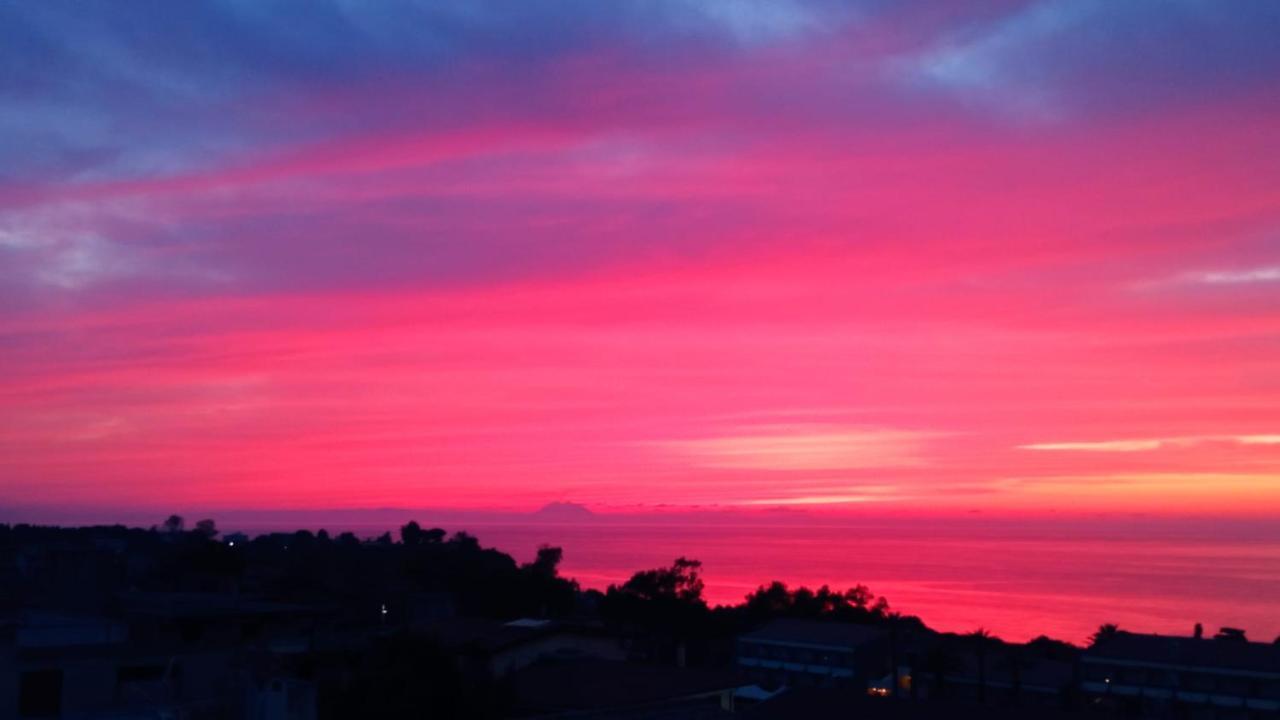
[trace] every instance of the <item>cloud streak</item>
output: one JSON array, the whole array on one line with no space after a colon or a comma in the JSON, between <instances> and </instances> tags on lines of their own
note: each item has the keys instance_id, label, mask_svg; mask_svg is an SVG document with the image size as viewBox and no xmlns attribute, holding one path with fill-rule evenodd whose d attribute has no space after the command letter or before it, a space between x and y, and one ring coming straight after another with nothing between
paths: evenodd
<instances>
[{"instance_id":1,"label":"cloud streak","mask_svg":"<svg viewBox=\"0 0 1280 720\"><path fill-rule=\"evenodd\" d=\"M1122 453L1137 452L1147 452L1169 448L1188 447L1212 443L1219 443L1249 446L1280 445L1280 435L1208 435L1145 439L1134 439L1076 442L1036 443L1018 446L1021 450L1079 452L1118 452Z\"/></svg>"},{"instance_id":2,"label":"cloud streak","mask_svg":"<svg viewBox=\"0 0 1280 720\"><path fill-rule=\"evenodd\" d=\"M1191 274L1186 278L1191 282L1209 285L1235 285L1280 282L1280 266L1268 266L1241 270L1204 272Z\"/></svg>"},{"instance_id":3,"label":"cloud streak","mask_svg":"<svg viewBox=\"0 0 1280 720\"><path fill-rule=\"evenodd\" d=\"M1145 510L1158 496L1129 484L1103 497L1063 483L1004 482L1004 478L1252 475L1276 473L1273 410L1280 401L1275 227L1280 227L1277 16L1260 6L1194 2L750 2L378 3L321 2L81 5L59 1L0 4L0 8L0 504L125 502L150 505L355 507L414 504L533 507L553 499L612 505L856 505L901 508ZM1280 513L1280 501L1260 484L1237 483L1214 511ZM1167 484L1173 497L1206 499L1190 482Z\"/></svg>"},{"instance_id":4,"label":"cloud streak","mask_svg":"<svg viewBox=\"0 0 1280 720\"><path fill-rule=\"evenodd\" d=\"M759 429L714 437L659 442L659 450L675 455L696 467L725 469L783 471L828 470L917 466L926 464L923 447L930 434L892 429L790 427L763 431Z\"/></svg>"}]
</instances>

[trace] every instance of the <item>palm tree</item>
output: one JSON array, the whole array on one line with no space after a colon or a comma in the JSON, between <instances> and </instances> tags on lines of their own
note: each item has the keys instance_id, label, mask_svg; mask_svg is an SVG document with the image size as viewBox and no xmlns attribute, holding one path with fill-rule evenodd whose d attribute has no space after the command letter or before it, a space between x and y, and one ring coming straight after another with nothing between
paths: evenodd
<instances>
[{"instance_id":1,"label":"palm tree","mask_svg":"<svg viewBox=\"0 0 1280 720\"><path fill-rule=\"evenodd\" d=\"M1105 642L1112 640L1123 632L1116 624L1111 623L1107 623L1100 626L1096 632L1090 638L1090 648Z\"/></svg>"},{"instance_id":2,"label":"palm tree","mask_svg":"<svg viewBox=\"0 0 1280 720\"><path fill-rule=\"evenodd\" d=\"M947 673L960 669L959 660L947 645L941 641L937 641L928 651L924 660L924 665L933 677L933 687L930 693L930 699L937 699L945 697L946 692L945 679Z\"/></svg>"},{"instance_id":3,"label":"palm tree","mask_svg":"<svg viewBox=\"0 0 1280 720\"><path fill-rule=\"evenodd\" d=\"M980 627L968 636L974 641L978 663L979 703L985 703L987 691L987 653L988 647L994 640L994 636L984 628Z\"/></svg>"},{"instance_id":4,"label":"palm tree","mask_svg":"<svg viewBox=\"0 0 1280 720\"><path fill-rule=\"evenodd\" d=\"M1020 699L1022 690L1022 674L1024 669L1028 668L1030 664L1024 654L1024 648L1010 647L1001 658L1000 666L1009 671L1011 687L1011 694L1015 700Z\"/></svg>"}]
</instances>

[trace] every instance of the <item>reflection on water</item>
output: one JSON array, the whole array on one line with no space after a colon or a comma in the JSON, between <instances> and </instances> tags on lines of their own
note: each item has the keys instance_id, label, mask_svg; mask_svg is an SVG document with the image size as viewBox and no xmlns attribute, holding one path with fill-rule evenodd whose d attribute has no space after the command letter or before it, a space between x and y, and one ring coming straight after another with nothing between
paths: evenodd
<instances>
[{"instance_id":1,"label":"reflection on water","mask_svg":"<svg viewBox=\"0 0 1280 720\"><path fill-rule=\"evenodd\" d=\"M888 598L895 610L918 615L937 629L965 631L983 626L1009 639L1026 639L1042 633L1081 642L1104 621L1136 630L1186 634L1198 620L1210 628L1225 625L1248 628L1253 639L1272 640L1280 630L1280 543L1274 540L1128 539L1113 537L962 537L957 531L922 538L868 531L856 527L764 526L571 526L567 525L477 525L473 530L486 542L526 560L543 541L565 547L564 572L595 588L624 579L635 569L663 564L682 554L702 560L711 602L736 602L760 583L775 578L794 584L845 586L862 583Z\"/></svg>"},{"instance_id":2,"label":"reflection on water","mask_svg":"<svg viewBox=\"0 0 1280 720\"><path fill-rule=\"evenodd\" d=\"M703 560L708 598L714 603L735 603L759 584L776 578L792 584L847 586L861 583L887 598L895 610L920 616L936 630L969 631L981 626L1013 641L1043 634L1081 643L1103 621L1134 630L1187 635L1196 621L1210 628L1229 626L1247 628L1251 639L1270 641L1280 634L1280 535L1274 531L1206 526L1057 525L1047 526L905 521L834 525L790 524L708 524L595 522L584 524L470 522L465 526L441 524L450 529L464 529L522 561L530 559L540 543L559 545L566 551L562 571L588 587L600 588L625 579L635 570L666 564L682 555ZM369 535L387 528L364 528Z\"/></svg>"}]
</instances>

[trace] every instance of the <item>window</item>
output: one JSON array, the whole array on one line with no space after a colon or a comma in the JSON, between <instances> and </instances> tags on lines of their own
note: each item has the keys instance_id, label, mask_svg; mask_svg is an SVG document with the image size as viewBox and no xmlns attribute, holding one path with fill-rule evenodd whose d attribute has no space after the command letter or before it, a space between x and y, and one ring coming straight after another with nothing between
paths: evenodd
<instances>
[{"instance_id":1,"label":"window","mask_svg":"<svg viewBox=\"0 0 1280 720\"><path fill-rule=\"evenodd\" d=\"M1087 663L1084 668L1084 676L1086 680L1100 682L1111 676L1112 669L1095 663Z\"/></svg>"},{"instance_id":2,"label":"window","mask_svg":"<svg viewBox=\"0 0 1280 720\"><path fill-rule=\"evenodd\" d=\"M1217 680L1217 688L1219 692L1236 696L1244 696L1250 694L1250 682L1248 679L1234 676L1219 676Z\"/></svg>"},{"instance_id":3,"label":"window","mask_svg":"<svg viewBox=\"0 0 1280 720\"><path fill-rule=\"evenodd\" d=\"M241 623L241 637L245 640L254 640L260 637L262 633L263 626L261 621L249 621Z\"/></svg>"},{"instance_id":4,"label":"window","mask_svg":"<svg viewBox=\"0 0 1280 720\"><path fill-rule=\"evenodd\" d=\"M117 673L117 683L122 684L134 682L152 682L160 680L163 676L164 672L164 667L160 665L149 665L147 666L127 666L118 668Z\"/></svg>"},{"instance_id":5,"label":"window","mask_svg":"<svg viewBox=\"0 0 1280 720\"><path fill-rule=\"evenodd\" d=\"M57 669L23 672L20 678L19 699L19 717L29 718L56 717L61 714L61 699L63 678L62 671Z\"/></svg>"},{"instance_id":6,"label":"window","mask_svg":"<svg viewBox=\"0 0 1280 720\"><path fill-rule=\"evenodd\" d=\"M1192 691L1198 692L1213 693L1216 689L1216 685L1214 676L1204 673L1197 673L1191 674L1189 673L1184 675L1187 681L1187 688Z\"/></svg>"},{"instance_id":7,"label":"window","mask_svg":"<svg viewBox=\"0 0 1280 720\"><path fill-rule=\"evenodd\" d=\"M192 620L183 620L179 622L179 631L183 641L188 644L194 644L200 641L204 634L204 627L200 622Z\"/></svg>"}]
</instances>

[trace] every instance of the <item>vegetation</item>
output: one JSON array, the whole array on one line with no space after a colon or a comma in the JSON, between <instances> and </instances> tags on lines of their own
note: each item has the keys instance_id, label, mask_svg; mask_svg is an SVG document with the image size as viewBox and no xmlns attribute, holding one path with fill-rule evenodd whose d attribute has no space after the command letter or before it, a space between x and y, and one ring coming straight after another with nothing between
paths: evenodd
<instances>
[{"instance_id":1,"label":"vegetation","mask_svg":"<svg viewBox=\"0 0 1280 720\"><path fill-rule=\"evenodd\" d=\"M776 618L792 618L886 627L898 666L900 639L915 631L927 631L920 619L892 612L888 601L861 584L846 589L793 587L777 581L762 585L735 605L710 607L705 598L701 562L681 556L667 566L641 570L602 592L583 589L560 573L563 550L544 545L523 565L501 551L483 547L476 536L408 522L397 532L362 539L351 533L303 530L250 537L240 533L222 534L212 519L190 524L175 514L147 531L119 526L71 529L0 525L0 571L20 566L17 556L34 548L65 554L47 575L24 577L2 600L10 606L108 610L119 594L139 591L223 593L323 609L330 626L349 629L366 638L369 645L357 653L311 658L314 673L330 672L343 681L322 683L324 704L342 716L395 717L411 715L410 708L431 706L447 715L492 716L501 710L505 689L474 677L457 675L456 665L430 635L413 632L432 616L432 602L450 605L445 613L492 619L559 618L594 625L623 640L632 660L669 665L723 667L732 662L737 637ZM1028 657L1071 654L1072 646L1045 638L1024 646L1009 646L981 630L966 636L944 635L928 656L909 659L934 678L937 694L946 695L945 675L962 667L962 658L978 657L984 683L988 659L1016 668ZM423 667L434 682L421 683Z\"/></svg>"},{"instance_id":2,"label":"vegetation","mask_svg":"<svg viewBox=\"0 0 1280 720\"><path fill-rule=\"evenodd\" d=\"M1094 634L1090 636L1090 646L1096 646L1102 643L1112 640L1123 632L1117 625L1109 623L1101 625Z\"/></svg>"}]
</instances>

